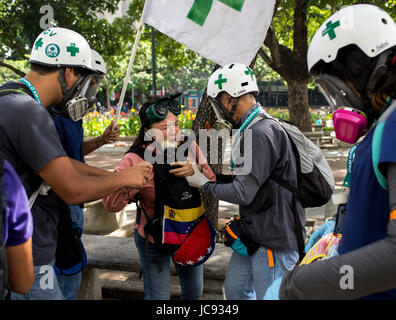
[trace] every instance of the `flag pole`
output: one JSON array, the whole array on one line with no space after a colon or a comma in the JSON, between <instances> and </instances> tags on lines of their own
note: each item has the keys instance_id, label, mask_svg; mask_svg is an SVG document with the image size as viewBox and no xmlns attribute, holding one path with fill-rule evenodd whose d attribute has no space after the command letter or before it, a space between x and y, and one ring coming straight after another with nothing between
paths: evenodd
<instances>
[{"instance_id":1,"label":"flag pole","mask_svg":"<svg viewBox=\"0 0 396 320\"><path fill-rule=\"evenodd\" d=\"M130 80L130 77L136 53L138 46L139 41L144 27L144 14L142 14L137 30L137 32L130 59L126 75L124 81L123 86L120 97L114 121L113 127L118 123L121 111L125 96L127 87Z\"/></svg>"}]
</instances>

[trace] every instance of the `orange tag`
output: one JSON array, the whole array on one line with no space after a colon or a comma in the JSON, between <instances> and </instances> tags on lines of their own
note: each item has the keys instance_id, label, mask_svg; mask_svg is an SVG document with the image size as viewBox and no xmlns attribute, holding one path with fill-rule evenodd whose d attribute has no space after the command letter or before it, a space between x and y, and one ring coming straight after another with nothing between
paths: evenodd
<instances>
[{"instance_id":1,"label":"orange tag","mask_svg":"<svg viewBox=\"0 0 396 320\"><path fill-rule=\"evenodd\" d=\"M273 253L272 250L268 249L267 248L267 252L269 265L270 269L272 267L274 267Z\"/></svg>"}]
</instances>

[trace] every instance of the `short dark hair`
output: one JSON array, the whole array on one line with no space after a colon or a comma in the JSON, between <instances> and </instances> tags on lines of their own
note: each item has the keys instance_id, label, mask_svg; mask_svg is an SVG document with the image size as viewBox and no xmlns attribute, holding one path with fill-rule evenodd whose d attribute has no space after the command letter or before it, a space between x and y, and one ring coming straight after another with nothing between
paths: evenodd
<instances>
[{"instance_id":1,"label":"short dark hair","mask_svg":"<svg viewBox=\"0 0 396 320\"><path fill-rule=\"evenodd\" d=\"M56 67L53 67L41 65L42 64L31 63L31 65L30 69L35 72L41 75L46 75L54 73L60 68Z\"/></svg>"}]
</instances>

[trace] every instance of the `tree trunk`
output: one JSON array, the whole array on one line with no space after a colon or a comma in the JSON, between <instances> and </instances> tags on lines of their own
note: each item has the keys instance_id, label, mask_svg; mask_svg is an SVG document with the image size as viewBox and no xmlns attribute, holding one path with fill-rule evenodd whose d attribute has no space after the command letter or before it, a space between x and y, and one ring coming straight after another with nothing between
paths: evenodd
<instances>
[{"instance_id":1,"label":"tree trunk","mask_svg":"<svg viewBox=\"0 0 396 320\"><path fill-rule=\"evenodd\" d=\"M210 103L205 89L205 91L203 98L199 106L196 116L195 120L192 127L197 138L198 145L202 145L199 140L199 129L205 129L209 130L213 127L217 119ZM218 225L218 199L212 195L203 193L202 197L208 218L212 225L217 231ZM220 174L222 171L222 149L218 147L218 157L219 161L212 161L216 159L212 159L208 158L207 160L211 168L216 174ZM211 140L210 143L207 143L207 150L201 150L209 156L210 155L211 145ZM211 164L216 163L218 164Z\"/></svg>"},{"instance_id":2,"label":"tree trunk","mask_svg":"<svg viewBox=\"0 0 396 320\"><path fill-rule=\"evenodd\" d=\"M289 105L290 121L295 123L296 126L303 132L308 132L312 131L311 115L310 115L308 99L308 79L302 81L300 80L289 80L288 85Z\"/></svg>"},{"instance_id":3,"label":"tree trunk","mask_svg":"<svg viewBox=\"0 0 396 320\"><path fill-rule=\"evenodd\" d=\"M307 40L307 12L308 0L295 0L294 5L293 28L293 49L288 48L279 42L271 26L268 30L264 45L268 47L270 54L269 56L261 47L259 53L268 66L282 76L288 82L288 97L290 118L301 131L308 132L312 130L308 99L308 84L310 77L308 71L306 58L308 49ZM275 15L281 2L277 0L275 8Z\"/></svg>"},{"instance_id":4,"label":"tree trunk","mask_svg":"<svg viewBox=\"0 0 396 320\"><path fill-rule=\"evenodd\" d=\"M198 109L192 128L197 138L198 145L202 145L199 140L199 130L204 129L209 130L214 127L216 120L218 120L205 90L204 94ZM227 143L220 138L217 142L218 151L217 155L217 159L210 159L211 149L213 146L213 142L208 139L207 150L203 150L209 157L207 160L212 170L217 174L221 174L223 171L223 165L222 161L223 157L223 150L222 146ZM219 200L210 194L202 194L202 196L208 218L212 224L217 229L218 227L218 208ZM253 69L258 55L257 53L250 65L250 68ZM221 66L216 65L212 72L216 71ZM221 110L219 110L220 115L223 116Z\"/></svg>"}]
</instances>

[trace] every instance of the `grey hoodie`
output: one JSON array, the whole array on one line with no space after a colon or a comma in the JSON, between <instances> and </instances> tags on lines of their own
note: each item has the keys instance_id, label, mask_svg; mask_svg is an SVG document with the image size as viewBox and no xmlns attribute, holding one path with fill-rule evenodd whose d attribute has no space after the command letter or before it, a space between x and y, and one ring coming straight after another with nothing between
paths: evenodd
<instances>
[{"instance_id":1,"label":"grey hoodie","mask_svg":"<svg viewBox=\"0 0 396 320\"><path fill-rule=\"evenodd\" d=\"M245 175L236 175L232 183L224 184L208 183L201 189L205 192L210 192L218 199L239 205L241 218L245 221L253 239L264 247L275 250L298 250L293 211L297 209L302 225L305 225L305 212L298 201L295 209L291 192L285 189L270 179L271 176L275 175L295 187L297 186L296 161L289 138L283 128L276 121L265 119L255 123L251 127L252 147L244 150L244 134L241 139L241 154L246 161L251 161L251 170ZM256 108L261 107L258 102L240 119L242 124ZM242 163L241 166L247 163Z\"/></svg>"}]
</instances>

